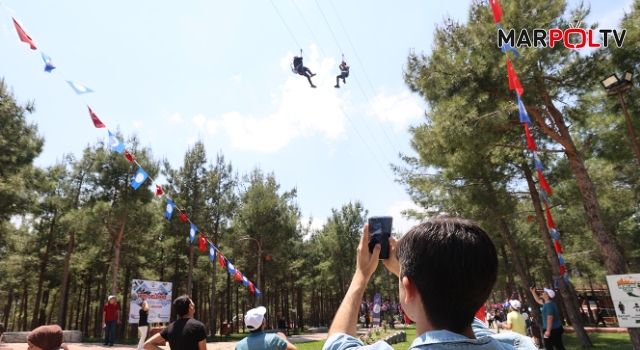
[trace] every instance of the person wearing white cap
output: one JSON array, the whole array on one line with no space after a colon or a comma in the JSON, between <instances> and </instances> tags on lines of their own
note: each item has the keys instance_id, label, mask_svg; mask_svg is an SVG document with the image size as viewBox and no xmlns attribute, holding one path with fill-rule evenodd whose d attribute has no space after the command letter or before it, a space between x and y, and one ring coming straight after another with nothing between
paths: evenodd
<instances>
[{"instance_id":1,"label":"person wearing white cap","mask_svg":"<svg viewBox=\"0 0 640 350\"><path fill-rule=\"evenodd\" d=\"M516 300L510 300L509 302L510 306L509 307L510 311L507 315L507 323L501 323L498 325L500 328L504 328L523 335L526 335L526 324L525 320L523 316L519 311L521 307L520 301Z\"/></svg>"},{"instance_id":2,"label":"person wearing white cap","mask_svg":"<svg viewBox=\"0 0 640 350\"><path fill-rule=\"evenodd\" d=\"M552 300L555 296L555 292L552 290L547 288L543 288L543 292L540 298L537 294L534 286L531 289L532 294L537 302L541 305L543 305L541 309L544 334L544 344L546 349L550 350L554 349L563 350L565 349L562 339L563 329L559 311L557 304Z\"/></svg>"},{"instance_id":3,"label":"person wearing white cap","mask_svg":"<svg viewBox=\"0 0 640 350\"><path fill-rule=\"evenodd\" d=\"M250 329L250 334L245 338L238 342L235 348L237 350L286 350L297 350L296 346L289 342L284 334L280 332L276 334L268 334L264 333L264 329L266 326L266 320L263 318L266 312L266 308L262 306L247 311L244 320L246 327Z\"/></svg>"},{"instance_id":4,"label":"person wearing white cap","mask_svg":"<svg viewBox=\"0 0 640 350\"><path fill-rule=\"evenodd\" d=\"M113 346L115 341L116 325L118 323L120 323L120 309L119 305L116 300L115 296L111 295L108 298L108 302L104 305L103 310L103 328L105 328L105 340L104 345Z\"/></svg>"}]
</instances>

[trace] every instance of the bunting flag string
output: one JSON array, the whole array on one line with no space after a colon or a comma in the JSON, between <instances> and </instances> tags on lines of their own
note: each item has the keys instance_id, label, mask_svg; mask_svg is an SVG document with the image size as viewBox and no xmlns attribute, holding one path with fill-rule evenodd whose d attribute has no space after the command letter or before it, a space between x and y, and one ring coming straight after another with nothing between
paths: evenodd
<instances>
[{"instance_id":1,"label":"bunting flag string","mask_svg":"<svg viewBox=\"0 0 640 350\"><path fill-rule=\"evenodd\" d=\"M520 122L524 125L527 148L532 151L534 162L534 167L538 175L538 179L540 190L545 206L548 227L550 228L559 262L560 273L568 285L569 281L563 256L562 247L559 241L559 237L550 210L547 195L552 195L552 190L543 173L544 169L541 161L537 153L538 150L529 128L531 122L525 106L521 99L524 89L511 62L506 54L510 51L517 57L521 56L516 48L512 47L509 43L505 43L500 47L501 51L505 54L509 86L509 90L516 90L516 95ZM490 0L490 5L494 20L499 31L504 31L500 23L503 15L503 11L498 0Z\"/></svg>"},{"instance_id":2,"label":"bunting flag string","mask_svg":"<svg viewBox=\"0 0 640 350\"><path fill-rule=\"evenodd\" d=\"M106 126L87 104L90 117L95 128L105 128L108 132L108 145L115 151L124 155L129 162L138 166L138 170L131 183L132 187L136 190L148 179L155 185L155 196L166 196L167 200L165 208L164 217L170 220L175 209L179 211L180 223L190 223L189 238L192 245L196 235L199 231L193 222L187 217L184 209L177 207L175 203L163 190L160 184L150 177L125 146ZM242 280L245 285L249 286L250 291L260 297L261 295L260 291L243 275L240 272L204 234L200 232L198 249L205 253L209 244L209 258L214 263L217 255L220 266L227 269L229 273L235 275L236 280ZM15 18L11 17L19 38L23 42L28 44L32 50L38 50L33 40L24 30ZM95 92L93 90L81 84L65 79L58 69L59 76L79 95ZM45 64L44 71L50 73L55 67L50 56L41 51L41 56ZM11 9L0 3L8 12L13 13Z\"/></svg>"}]
</instances>

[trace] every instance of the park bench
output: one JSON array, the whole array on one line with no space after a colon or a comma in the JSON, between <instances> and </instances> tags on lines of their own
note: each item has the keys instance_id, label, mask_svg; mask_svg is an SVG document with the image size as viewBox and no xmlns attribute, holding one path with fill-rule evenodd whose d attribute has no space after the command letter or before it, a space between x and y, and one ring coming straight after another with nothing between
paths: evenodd
<instances>
[{"instance_id":1,"label":"park bench","mask_svg":"<svg viewBox=\"0 0 640 350\"><path fill-rule=\"evenodd\" d=\"M31 332L5 332L2 339L4 343L26 343L26 337ZM82 343L82 332L77 330L63 330L63 343Z\"/></svg>"}]
</instances>

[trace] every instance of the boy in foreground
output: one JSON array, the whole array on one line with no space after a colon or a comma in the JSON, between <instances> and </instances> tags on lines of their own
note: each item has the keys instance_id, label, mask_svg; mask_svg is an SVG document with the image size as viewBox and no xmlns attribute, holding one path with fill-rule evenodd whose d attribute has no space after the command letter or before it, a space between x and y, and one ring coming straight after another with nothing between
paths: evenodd
<instances>
[{"instance_id":1,"label":"boy in foreground","mask_svg":"<svg viewBox=\"0 0 640 350\"><path fill-rule=\"evenodd\" d=\"M474 222L463 218L440 216L415 226L397 242L391 237L389 259L383 262L388 270L399 277L399 290L400 302L406 313L416 324L417 337L410 348L427 349L537 349L531 339L512 332L496 335L473 316L487 299L497 278L498 260L495 248L488 235ZM362 348L370 349L393 350L386 342L380 342L366 347L356 336L357 319L360 302L368 282L378 265L380 245L376 246L371 254L368 249L368 228L366 225L357 252L357 265L355 275L331 326L328 339L323 350L338 350Z\"/></svg>"}]
</instances>

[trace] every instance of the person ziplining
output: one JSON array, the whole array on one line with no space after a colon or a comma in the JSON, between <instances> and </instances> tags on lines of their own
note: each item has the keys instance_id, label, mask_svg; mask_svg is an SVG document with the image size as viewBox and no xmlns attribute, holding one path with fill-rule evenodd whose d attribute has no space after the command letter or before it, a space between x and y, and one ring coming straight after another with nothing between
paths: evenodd
<instances>
[{"instance_id":1,"label":"person ziplining","mask_svg":"<svg viewBox=\"0 0 640 350\"><path fill-rule=\"evenodd\" d=\"M316 75L310 71L310 69L304 66L302 60L303 62L303 57L301 56L294 56L292 69L294 73L307 77L308 80L312 89L317 87L312 83L311 78L312 77Z\"/></svg>"},{"instance_id":2,"label":"person ziplining","mask_svg":"<svg viewBox=\"0 0 640 350\"><path fill-rule=\"evenodd\" d=\"M343 84L347 84L345 79L349 76L349 68L350 68L343 59L340 65L339 66L340 71L341 69L341 74L336 76L336 83L335 88L340 88L339 81L341 78L343 82Z\"/></svg>"}]
</instances>

